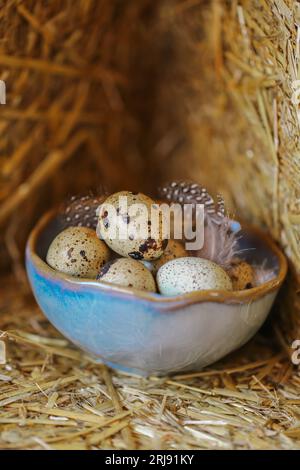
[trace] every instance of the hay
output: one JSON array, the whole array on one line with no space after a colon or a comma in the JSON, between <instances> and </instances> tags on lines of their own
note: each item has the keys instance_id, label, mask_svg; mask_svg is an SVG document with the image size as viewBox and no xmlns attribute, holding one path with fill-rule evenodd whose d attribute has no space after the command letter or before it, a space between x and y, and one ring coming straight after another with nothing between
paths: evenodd
<instances>
[{"instance_id":1,"label":"hay","mask_svg":"<svg viewBox=\"0 0 300 470\"><path fill-rule=\"evenodd\" d=\"M300 411L299 388L300 384L299 373L285 354L281 352L268 340L261 336L237 353L203 371L162 378L151 377L147 379L113 371L95 363L93 359L75 349L55 331L29 297L25 295L15 295L15 280L1 279L0 300L0 321L1 341L5 341L7 351L5 364L0 365L0 449L223 449L300 449L300 434L299 421Z\"/></svg>"},{"instance_id":2,"label":"hay","mask_svg":"<svg viewBox=\"0 0 300 470\"><path fill-rule=\"evenodd\" d=\"M108 448L299 448L299 379L289 360L259 338L248 347L217 366L196 375L147 380L110 372L94 363L58 336L36 309L29 293L23 262L24 245L29 231L42 213L68 195L96 190L102 183L114 190L127 188L149 192L166 179L192 177L214 191L222 192L235 212L247 219L266 227L283 246L293 265L289 281L281 296L280 323L274 329L284 354L300 333L300 308L298 296L300 264L299 243L299 97L300 17L298 1L290 0L177 0L125 2L121 0L75 0L71 2L32 0L0 0L0 79L7 83L7 104L0 108L0 271L14 273L13 286L1 292L0 328L6 333L0 339L0 387L1 424L0 445L4 448Z\"/></svg>"},{"instance_id":3,"label":"hay","mask_svg":"<svg viewBox=\"0 0 300 470\"><path fill-rule=\"evenodd\" d=\"M156 11L151 1L133 2L125 6L123 1L96 0L68 2L27 0L23 2L0 0L0 79L5 81L7 90L7 104L0 107L0 223L6 235L0 237L0 253L4 253L3 246L5 242L12 266L17 275L23 260L24 246L29 230L46 208L60 202L64 197L83 192L96 191L103 184L113 190L122 187L137 189L142 186L150 186L148 178L151 174L151 167L140 133L144 114L151 103L152 93L149 84L143 82L144 72L138 58L146 42L147 31L139 26L143 20L145 29ZM1 266L7 268L7 254L1 257ZM147 164L148 168L147 174L143 171ZM143 66L147 67L146 59Z\"/></svg>"},{"instance_id":4,"label":"hay","mask_svg":"<svg viewBox=\"0 0 300 470\"><path fill-rule=\"evenodd\" d=\"M238 158L229 157L238 183L232 188L232 194L243 213L246 209L254 220L261 220L284 248L294 268L282 303L280 325L285 337L286 344L290 345L300 334L299 306L297 299L299 280L295 271L300 271L299 241L299 192L300 188L299 145L299 47L300 16L299 3L291 0L260 1L240 2L235 13L239 19L234 28L229 25L225 37L225 46L228 63L224 78L236 109L243 118L243 129L238 129L241 135L247 135L248 141L244 148L240 147ZM247 160L245 171L238 173L238 168ZM253 177L257 184L248 184ZM250 149L252 158L246 157ZM233 44L233 33L237 41ZM239 49L238 42L242 45Z\"/></svg>"}]
</instances>

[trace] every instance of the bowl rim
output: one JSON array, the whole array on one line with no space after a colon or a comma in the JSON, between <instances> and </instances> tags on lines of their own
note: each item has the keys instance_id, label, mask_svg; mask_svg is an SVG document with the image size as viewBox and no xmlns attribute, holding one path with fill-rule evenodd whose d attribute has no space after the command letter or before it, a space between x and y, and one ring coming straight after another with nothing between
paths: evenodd
<instances>
[{"instance_id":1,"label":"bowl rim","mask_svg":"<svg viewBox=\"0 0 300 470\"><path fill-rule=\"evenodd\" d=\"M254 234L264 241L271 251L276 255L279 265L279 271L277 276L271 280L259 286L250 289L238 291L229 291L213 290L195 291L175 296L163 296L158 293L154 293L120 286L91 279L81 279L56 271L52 268L37 254L36 249L38 239L40 235L47 226L51 220L55 218L58 214L57 209L51 209L42 216L32 230L27 241L26 252L26 258L32 262L37 270L45 277L55 280L62 281L73 287L89 286L100 292L109 292L114 295L122 297L139 299L153 303L168 306L181 304L186 305L205 302L212 302L232 304L250 303L266 295L279 289L286 277L288 266L286 257L269 235L260 229L249 224L242 224L245 230Z\"/></svg>"}]
</instances>

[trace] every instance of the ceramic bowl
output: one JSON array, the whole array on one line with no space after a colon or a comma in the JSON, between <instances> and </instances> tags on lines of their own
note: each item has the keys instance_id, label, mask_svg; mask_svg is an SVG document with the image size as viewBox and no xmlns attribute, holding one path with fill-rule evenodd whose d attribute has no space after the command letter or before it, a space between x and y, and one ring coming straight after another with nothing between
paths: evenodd
<instances>
[{"instance_id":1,"label":"ceramic bowl","mask_svg":"<svg viewBox=\"0 0 300 470\"><path fill-rule=\"evenodd\" d=\"M198 291L174 297L164 297L159 294L137 291L91 280L73 278L55 271L45 263L45 259L48 247L55 236L64 228L63 223L59 216L52 212L45 215L33 230L28 241L26 253L27 271L36 300L44 313L53 325L72 342L95 357L113 367L145 375L151 374L162 375L178 371L197 370L214 362L241 346L253 336L264 322L270 310L276 295L286 275L287 267L286 259L271 239L259 230L249 227L244 232L240 242L241 248L251 261L258 264L264 263L265 267L275 271L274 278L258 287L243 291L228 292L216 291Z\"/></svg>"}]
</instances>

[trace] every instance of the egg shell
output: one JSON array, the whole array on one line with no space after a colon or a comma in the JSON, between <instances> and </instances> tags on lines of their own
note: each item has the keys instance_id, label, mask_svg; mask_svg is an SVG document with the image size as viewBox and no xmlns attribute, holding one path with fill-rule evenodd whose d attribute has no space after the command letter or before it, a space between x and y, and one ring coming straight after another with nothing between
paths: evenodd
<instances>
[{"instance_id":1,"label":"egg shell","mask_svg":"<svg viewBox=\"0 0 300 470\"><path fill-rule=\"evenodd\" d=\"M232 283L227 273L219 266L210 260L194 257L184 257L182 258L178 258L168 262L161 267L157 274L157 283L160 293L167 296L178 295L194 291L209 290L219 290L232 291Z\"/></svg>"},{"instance_id":2,"label":"egg shell","mask_svg":"<svg viewBox=\"0 0 300 470\"><path fill-rule=\"evenodd\" d=\"M169 240L168 245L166 249L160 258L156 260L151 262L147 261L143 261L144 266L148 268L151 272L155 274L159 269L163 265L171 260L183 257L188 257L188 254L181 242L174 240Z\"/></svg>"},{"instance_id":3,"label":"egg shell","mask_svg":"<svg viewBox=\"0 0 300 470\"><path fill-rule=\"evenodd\" d=\"M151 235L151 206L156 203L147 196L141 193L135 193L127 191L121 191L108 197L100 207L99 212L99 219L96 231L99 238L103 239L112 250L122 256L131 258L137 260L154 260L158 258L162 255L168 244L168 240L162 238L162 220L160 220L159 232L155 240ZM134 215L130 214L130 209L135 204L142 204L147 210L145 217L146 236L142 238L136 233L140 225L141 217L141 213ZM121 212L125 210L120 204L120 197L127 197L127 212ZM112 238L110 230L113 226L117 226L116 236ZM120 236L121 230L126 232L126 237ZM114 214L110 211L111 205L115 209Z\"/></svg>"},{"instance_id":4,"label":"egg shell","mask_svg":"<svg viewBox=\"0 0 300 470\"><path fill-rule=\"evenodd\" d=\"M51 267L56 270L72 276L86 278L96 278L100 268L110 259L110 250L103 241L99 240L94 230L84 227L69 227L57 235L49 247L46 260Z\"/></svg>"},{"instance_id":5,"label":"egg shell","mask_svg":"<svg viewBox=\"0 0 300 470\"><path fill-rule=\"evenodd\" d=\"M238 261L233 263L229 270L227 271L232 281L234 291L235 290L242 290L252 288L255 284L255 274L253 269L251 265L244 261Z\"/></svg>"},{"instance_id":6,"label":"egg shell","mask_svg":"<svg viewBox=\"0 0 300 470\"><path fill-rule=\"evenodd\" d=\"M143 264L132 259L124 258L120 258L108 262L101 270L97 277L98 280L115 284L119 286L128 287L140 290L144 290L152 292L156 292L156 286L154 278L148 269L143 266Z\"/></svg>"}]
</instances>

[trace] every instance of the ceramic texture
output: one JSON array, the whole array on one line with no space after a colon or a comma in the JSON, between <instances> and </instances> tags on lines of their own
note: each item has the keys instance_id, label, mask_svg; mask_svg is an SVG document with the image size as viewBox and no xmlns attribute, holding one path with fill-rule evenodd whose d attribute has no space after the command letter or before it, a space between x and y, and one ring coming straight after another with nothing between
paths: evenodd
<instances>
[{"instance_id":1,"label":"ceramic texture","mask_svg":"<svg viewBox=\"0 0 300 470\"><path fill-rule=\"evenodd\" d=\"M175 297L164 297L158 294L131 290L89 280L81 280L56 272L45 263L47 249L54 236L63 229L62 221L51 212L44 217L33 231L28 241L26 253L27 271L36 300L47 317L58 330L78 346L100 360L112 366L144 375L153 374L163 375L178 371L197 370L214 362L242 345L252 337L266 319L278 290L286 274L286 260L276 246L262 233L250 228L245 232L241 248L250 248L248 256L257 263L266 262L268 267L276 270L276 277L264 285L245 291L233 292L208 291L191 293Z\"/></svg>"}]
</instances>

